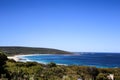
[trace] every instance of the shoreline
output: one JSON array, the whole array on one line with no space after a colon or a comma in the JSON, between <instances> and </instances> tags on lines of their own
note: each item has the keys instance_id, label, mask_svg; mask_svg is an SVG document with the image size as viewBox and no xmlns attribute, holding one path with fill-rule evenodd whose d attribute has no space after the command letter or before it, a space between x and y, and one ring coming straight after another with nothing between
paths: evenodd
<instances>
[{"instance_id":1,"label":"shoreline","mask_svg":"<svg viewBox=\"0 0 120 80\"><path fill-rule=\"evenodd\" d=\"M37 63L43 64L45 65L49 63L42 62L42 61L32 61L33 60L25 59L25 58L22 58L22 56L32 56L32 55L51 55L51 54L25 54L25 55L22 54L21 55L8 56L8 59L12 59L15 60L16 62L37 62ZM88 67L96 67L96 68L108 68L108 67L97 67L97 66L88 66ZM66 64L58 64L56 63L58 65L70 66ZM80 66L80 65L75 65L75 66ZM81 66L83 66L82 64ZM87 66L87 65L86 65Z\"/></svg>"},{"instance_id":2,"label":"shoreline","mask_svg":"<svg viewBox=\"0 0 120 80\"><path fill-rule=\"evenodd\" d=\"M29 56L40 55L54 55L52 54L21 54L17 55L9 56L6 58L11 59L12 59L17 62L36 62L42 64L46 64L44 65L51 63L49 62L50 63L42 61L31 60L25 57L25 56ZM111 67L103 66L89 65L74 65L77 66L86 66L100 68L119 68L117 67ZM56 63L56 65L59 65L70 66L69 64L62 64Z\"/></svg>"},{"instance_id":3,"label":"shoreline","mask_svg":"<svg viewBox=\"0 0 120 80\"><path fill-rule=\"evenodd\" d=\"M26 62L27 60L22 58L22 56L28 56L31 55L31 56L35 54L21 54L21 55L19 54L19 55L13 55L13 56L9 56L6 58L15 60L16 62L21 62L22 61L22 62ZM24 60L24 61L23 60Z\"/></svg>"},{"instance_id":4,"label":"shoreline","mask_svg":"<svg viewBox=\"0 0 120 80\"><path fill-rule=\"evenodd\" d=\"M27 56L40 55L52 55L50 54L20 54L22 55L18 54L20 55L7 56L8 59L12 59L16 61L17 62L29 62L27 61L32 62L34 61L23 58L23 56ZM39 62L38 63L46 64L47 63Z\"/></svg>"},{"instance_id":5,"label":"shoreline","mask_svg":"<svg viewBox=\"0 0 120 80\"><path fill-rule=\"evenodd\" d=\"M42 61L33 61L28 59L29 59L23 58L24 56L33 56L33 55L52 55L52 54L26 54L24 55L24 54L21 54L21 55L8 56L8 59L12 59L15 60L16 62L36 62L41 64L45 64L45 65L49 63L43 62ZM58 63L56 63L57 65L71 66L66 64L58 64ZM105 67L97 67L97 68L105 68ZM80 66L80 65L76 65L76 66ZM81 65L82 67L83 65ZM86 66L87 66L87 65ZM90 67L90 66L89 66ZM92 67L92 66L91 67ZM107 68L107 67L106 68Z\"/></svg>"},{"instance_id":6,"label":"shoreline","mask_svg":"<svg viewBox=\"0 0 120 80\"><path fill-rule=\"evenodd\" d=\"M13 56L9 56L6 58L11 59L12 59L16 61L17 62L22 61L20 60L24 60L18 56L24 56L22 55L15 55Z\"/></svg>"},{"instance_id":7,"label":"shoreline","mask_svg":"<svg viewBox=\"0 0 120 80\"><path fill-rule=\"evenodd\" d=\"M15 55L6 57L9 59L12 59L16 61L17 62L36 62L42 64L46 64L44 65L48 64L48 63L40 61L33 61L22 57L27 56L40 55L53 55L51 54L24 54L26 55L22 54L20 55ZM60 65L69 66L66 64L59 64L55 63L58 65Z\"/></svg>"}]
</instances>

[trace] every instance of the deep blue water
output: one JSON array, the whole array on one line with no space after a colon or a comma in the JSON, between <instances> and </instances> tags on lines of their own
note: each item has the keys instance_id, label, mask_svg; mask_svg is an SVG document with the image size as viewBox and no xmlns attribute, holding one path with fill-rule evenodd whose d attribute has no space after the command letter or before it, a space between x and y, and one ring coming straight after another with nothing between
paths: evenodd
<instances>
[{"instance_id":1,"label":"deep blue water","mask_svg":"<svg viewBox=\"0 0 120 80\"><path fill-rule=\"evenodd\" d=\"M41 63L45 63L45 64L47 63L54 62L58 64L71 65L75 65L90 66L100 67L103 68L101 67L107 68L120 67L120 54L118 53L81 53L83 54L79 53L74 53L76 54L67 55L51 54L34 55L19 56L22 58L25 59L32 61L40 62Z\"/></svg>"}]
</instances>

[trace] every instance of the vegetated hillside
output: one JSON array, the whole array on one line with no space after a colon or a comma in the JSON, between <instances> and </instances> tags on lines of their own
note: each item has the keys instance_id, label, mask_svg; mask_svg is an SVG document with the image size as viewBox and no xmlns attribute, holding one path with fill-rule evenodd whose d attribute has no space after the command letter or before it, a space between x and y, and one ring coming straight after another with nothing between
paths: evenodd
<instances>
[{"instance_id":1,"label":"vegetated hillside","mask_svg":"<svg viewBox=\"0 0 120 80\"><path fill-rule=\"evenodd\" d=\"M2 65L4 66L2 70L2 74L1 75L0 80L113 80L108 78L109 74L114 75L114 80L120 80L120 68L100 68L84 66L78 66L72 65L74 66L70 65L72 66L56 65L55 63L51 63L47 64L46 65L34 62L25 62L27 63L21 62L16 62L12 60L7 60L5 65L7 66Z\"/></svg>"},{"instance_id":2,"label":"vegetated hillside","mask_svg":"<svg viewBox=\"0 0 120 80\"><path fill-rule=\"evenodd\" d=\"M47 48L41 48L27 47L17 47L9 46L11 47L6 46L8 47L2 47L1 45L0 50L1 51L2 51L6 53L7 55L11 55L22 54L70 54L70 52L60 50Z\"/></svg>"}]
</instances>

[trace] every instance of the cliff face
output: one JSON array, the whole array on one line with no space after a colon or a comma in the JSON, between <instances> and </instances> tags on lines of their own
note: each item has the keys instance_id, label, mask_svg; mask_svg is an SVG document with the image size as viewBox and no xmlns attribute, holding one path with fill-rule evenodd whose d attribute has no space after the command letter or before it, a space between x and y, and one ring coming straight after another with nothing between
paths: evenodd
<instances>
[{"instance_id":1,"label":"cliff face","mask_svg":"<svg viewBox=\"0 0 120 80\"><path fill-rule=\"evenodd\" d=\"M22 54L70 54L70 52L60 50L47 48L41 48L27 47L17 47L19 46L15 47L14 46L6 47L2 47L1 45L0 50L1 51L2 51L6 53L7 55L11 55Z\"/></svg>"}]
</instances>

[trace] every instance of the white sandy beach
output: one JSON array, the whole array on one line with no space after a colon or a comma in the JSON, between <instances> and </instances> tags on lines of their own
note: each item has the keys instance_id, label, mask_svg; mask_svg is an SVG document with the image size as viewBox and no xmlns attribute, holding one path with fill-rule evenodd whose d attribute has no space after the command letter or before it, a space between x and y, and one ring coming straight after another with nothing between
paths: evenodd
<instances>
[{"instance_id":1,"label":"white sandy beach","mask_svg":"<svg viewBox=\"0 0 120 80\"><path fill-rule=\"evenodd\" d=\"M20 58L20 56L26 56L24 55L15 55L13 56L8 56L8 59L12 59L16 61L17 62L21 61L22 60L24 59ZM24 61L26 61L25 58Z\"/></svg>"},{"instance_id":2,"label":"white sandy beach","mask_svg":"<svg viewBox=\"0 0 120 80\"><path fill-rule=\"evenodd\" d=\"M8 59L12 59L18 62L19 60L20 62L20 58L16 55L14 56L8 56Z\"/></svg>"},{"instance_id":3,"label":"white sandy beach","mask_svg":"<svg viewBox=\"0 0 120 80\"><path fill-rule=\"evenodd\" d=\"M12 59L16 61L17 62L22 61L26 62L28 60L20 58L20 56L28 56L37 55L41 55L39 54L30 54L22 55L23 54L20 55L8 56L8 59Z\"/></svg>"}]
</instances>

